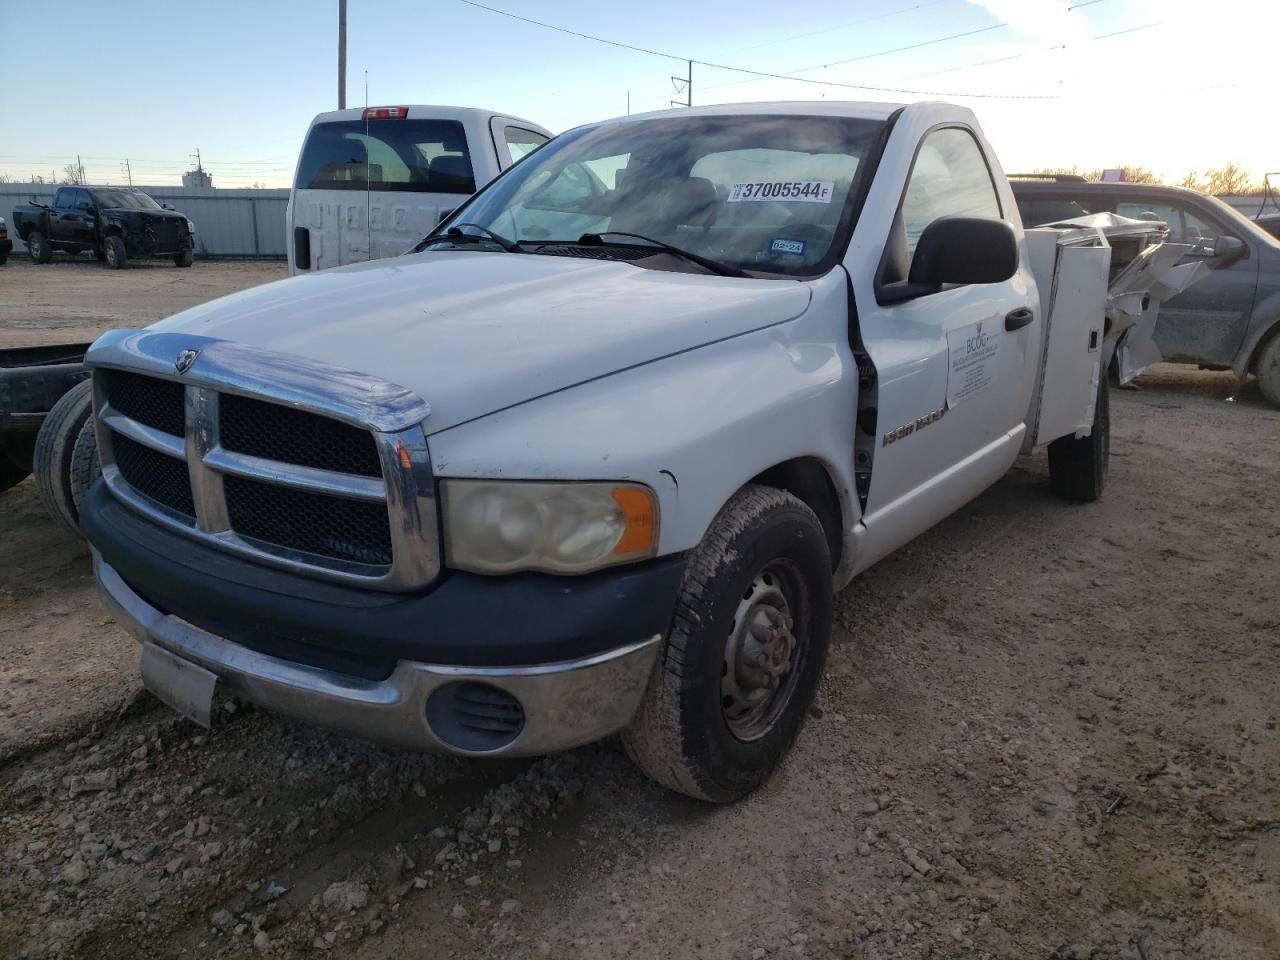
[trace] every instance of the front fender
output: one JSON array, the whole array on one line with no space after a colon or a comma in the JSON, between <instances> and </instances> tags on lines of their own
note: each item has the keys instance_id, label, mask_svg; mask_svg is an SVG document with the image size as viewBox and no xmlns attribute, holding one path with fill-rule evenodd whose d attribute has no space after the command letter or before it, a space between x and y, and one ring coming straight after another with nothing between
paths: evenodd
<instances>
[{"instance_id":1,"label":"front fender","mask_svg":"<svg viewBox=\"0 0 1280 960\"><path fill-rule=\"evenodd\" d=\"M1257 354L1260 348L1272 334L1280 330L1280 288L1276 288L1270 295L1256 303L1244 341L1232 365L1233 371L1242 378L1251 372Z\"/></svg>"},{"instance_id":2,"label":"front fender","mask_svg":"<svg viewBox=\"0 0 1280 960\"><path fill-rule=\"evenodd\" d=\"M852 465L857 371L847 340L847 303L843 272L838 270L813 284L812 308L793 321L727 339L604 377L428 436L436 476L504 479L629 480L647 484L658 494L661 513L659 553L665 555L695 548L725 502L744 484L768 468L795 458L812 458L823 464L842 504L846 532L858 515Z\"/></svg>"}]
</instances>

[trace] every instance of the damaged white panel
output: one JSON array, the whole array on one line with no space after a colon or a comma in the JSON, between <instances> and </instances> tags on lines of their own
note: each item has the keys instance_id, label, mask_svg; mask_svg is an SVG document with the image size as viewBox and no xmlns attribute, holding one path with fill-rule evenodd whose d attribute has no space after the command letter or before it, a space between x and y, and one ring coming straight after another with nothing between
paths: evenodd
<instances>
[{"instance_id":1,"label":"damaged white panel","mask_svg":"<svg viewBox=\"0 0 1280 960\"><path fill-rule=\"evenodd\" d=\"M1028 260L1038 286L1045 325L1040 381L1027 420L1033 427L1024 443L1024 452L1063 436L1086 436L1091 429L1099 377L1106 375L1113 353L1117 356L1122 383L1162 358L1153 339L1159 304L1185 289L1207 270L1203 263L1178 264L1191 249L1186 245L1163 243L1169 228L1161 221L1134 220L1104 212L1026 231Z\"/></svg>"},{"instance_id":2,"label":"damaged white panel","mask_svg":"<svg viewBox=\"0 0 1280 960\"><path fill-rule=\"evenodd\" d=\"M1067 435L1081 436L1088 433L1093 422L1099 376L1106 374L1101 362L1103 341L1103 315L1099 308L1106 296L1111 251L1101 246L1068 246L1058 248L1051 289L1047 298L1042 291L1042 308L1046 321L1045 345L1040 390L1040 405L1035 425L1035 444L1039 445Z\"/></svg>"}]
</instances>

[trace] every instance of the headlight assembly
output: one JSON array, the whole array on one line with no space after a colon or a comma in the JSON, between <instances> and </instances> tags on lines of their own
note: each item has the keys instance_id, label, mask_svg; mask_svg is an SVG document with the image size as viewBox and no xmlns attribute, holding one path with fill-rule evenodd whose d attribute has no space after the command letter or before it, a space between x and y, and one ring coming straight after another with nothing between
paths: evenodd
<instances>
[{"instance_id":1,"label":"headlight assembly","mask_svg":"<svg viewBox=\"0 0 1280 960\"><path fill-rule=\"evenodd\" d=\"M652 491L639 484L604 482L553 482L446 479L441 481L446 563L453 568L490 575L531 569L564 574L576 574L655 556L658 536L658 503Z\"/></svg>"}]
</instances>

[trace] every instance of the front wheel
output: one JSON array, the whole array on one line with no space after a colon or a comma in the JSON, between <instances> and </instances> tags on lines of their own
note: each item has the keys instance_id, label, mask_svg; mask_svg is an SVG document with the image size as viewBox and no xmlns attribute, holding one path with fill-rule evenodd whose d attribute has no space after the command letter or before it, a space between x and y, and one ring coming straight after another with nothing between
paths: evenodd
<instances>
[{"instance_id":1,"label":"front wheel","mask_svg":"<svg viewBox=\"0 0 1280 960\"><path fill-rule=\"evenodd\" d=\"M661 650L637 714L623 734L623 744L634 762L651 778L688 796L719 803L740 799L759 787L772 773L796 737L815 696L829 640L832 604L832 571L826 535L814 512L795 496L772 487L747 486L729 500L688 562L671 628Z\"/></svg>"},{"instance_id":2,"label":"front wheel","mask_svg":"<svg viewBox=\"0 0 1280 960\"><path fill-rule=\"evenodd\" d=\"M1070 436L1062 437L1050 443L1048 449L1048 460L1051 486L1055 494L1064 499L1080 502L1093 502L1101 497L1106 481L1109 465L1110 439L1109 388L1107 376L1100 374L1091 435L1081 438Z\"/></svg>"},{"instance_id":3,"label":"front wheel","mask_svg":"<svg viewBox=\"0 0 1280 960\"><path fill-rule=\"evenodd\" d=\"M193 250L189 247L183 247L180 251L174 258L175 265L180 268L188 268L192 266L193 262Z\"/></svg>"},{"instance_id":4,"label":"front wheel","mask_svg":"<svg viewBox=\"0 0 1280 960\"><path fill-rule=\"evenodd\" d=\"M112 235L106 237L103 242L104 264L108 269L123 269L127 264L127 253L124 241L120 236Z\"/></svg>"},{"instance_id":5,"label":"front wheel","mask_svg":"<svg viewBox=\"0 0 1280 960\"><path fill-rule=\"evenodd\" d=\"M43 264L49 263L52 258L52 249L42 232L32 231L26 239L28 251L34 263Z\"/></svg>"},{"instance_id":6,"label":"front wheel","mask_svg":"<svg viewBox=\"0 0 1280 960\"><path fill-rule=\"evenodd\" d=\"M1260 390L1269 403L1280 409L1280 331L1276 331L1259 353L1254 369Z\"/></svg>"}]
</instances>

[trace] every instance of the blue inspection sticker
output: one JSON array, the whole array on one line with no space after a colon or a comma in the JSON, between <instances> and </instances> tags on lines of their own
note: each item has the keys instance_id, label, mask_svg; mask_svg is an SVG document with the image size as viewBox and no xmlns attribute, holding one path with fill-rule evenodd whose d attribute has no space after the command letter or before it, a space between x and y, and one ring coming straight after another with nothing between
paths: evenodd
<instances>
[{"instance_id":1,"label":"blue inspection sticker","mask_svg":"<svg viewBox=\"0 0 1280 960\"><path fill-rule=\"evenodd\" d=\"M804 241L794 239L780 238L776 238L771 241L770 252L794 255L804 255L806 245Z\"/></svg>"}]
</instances>

